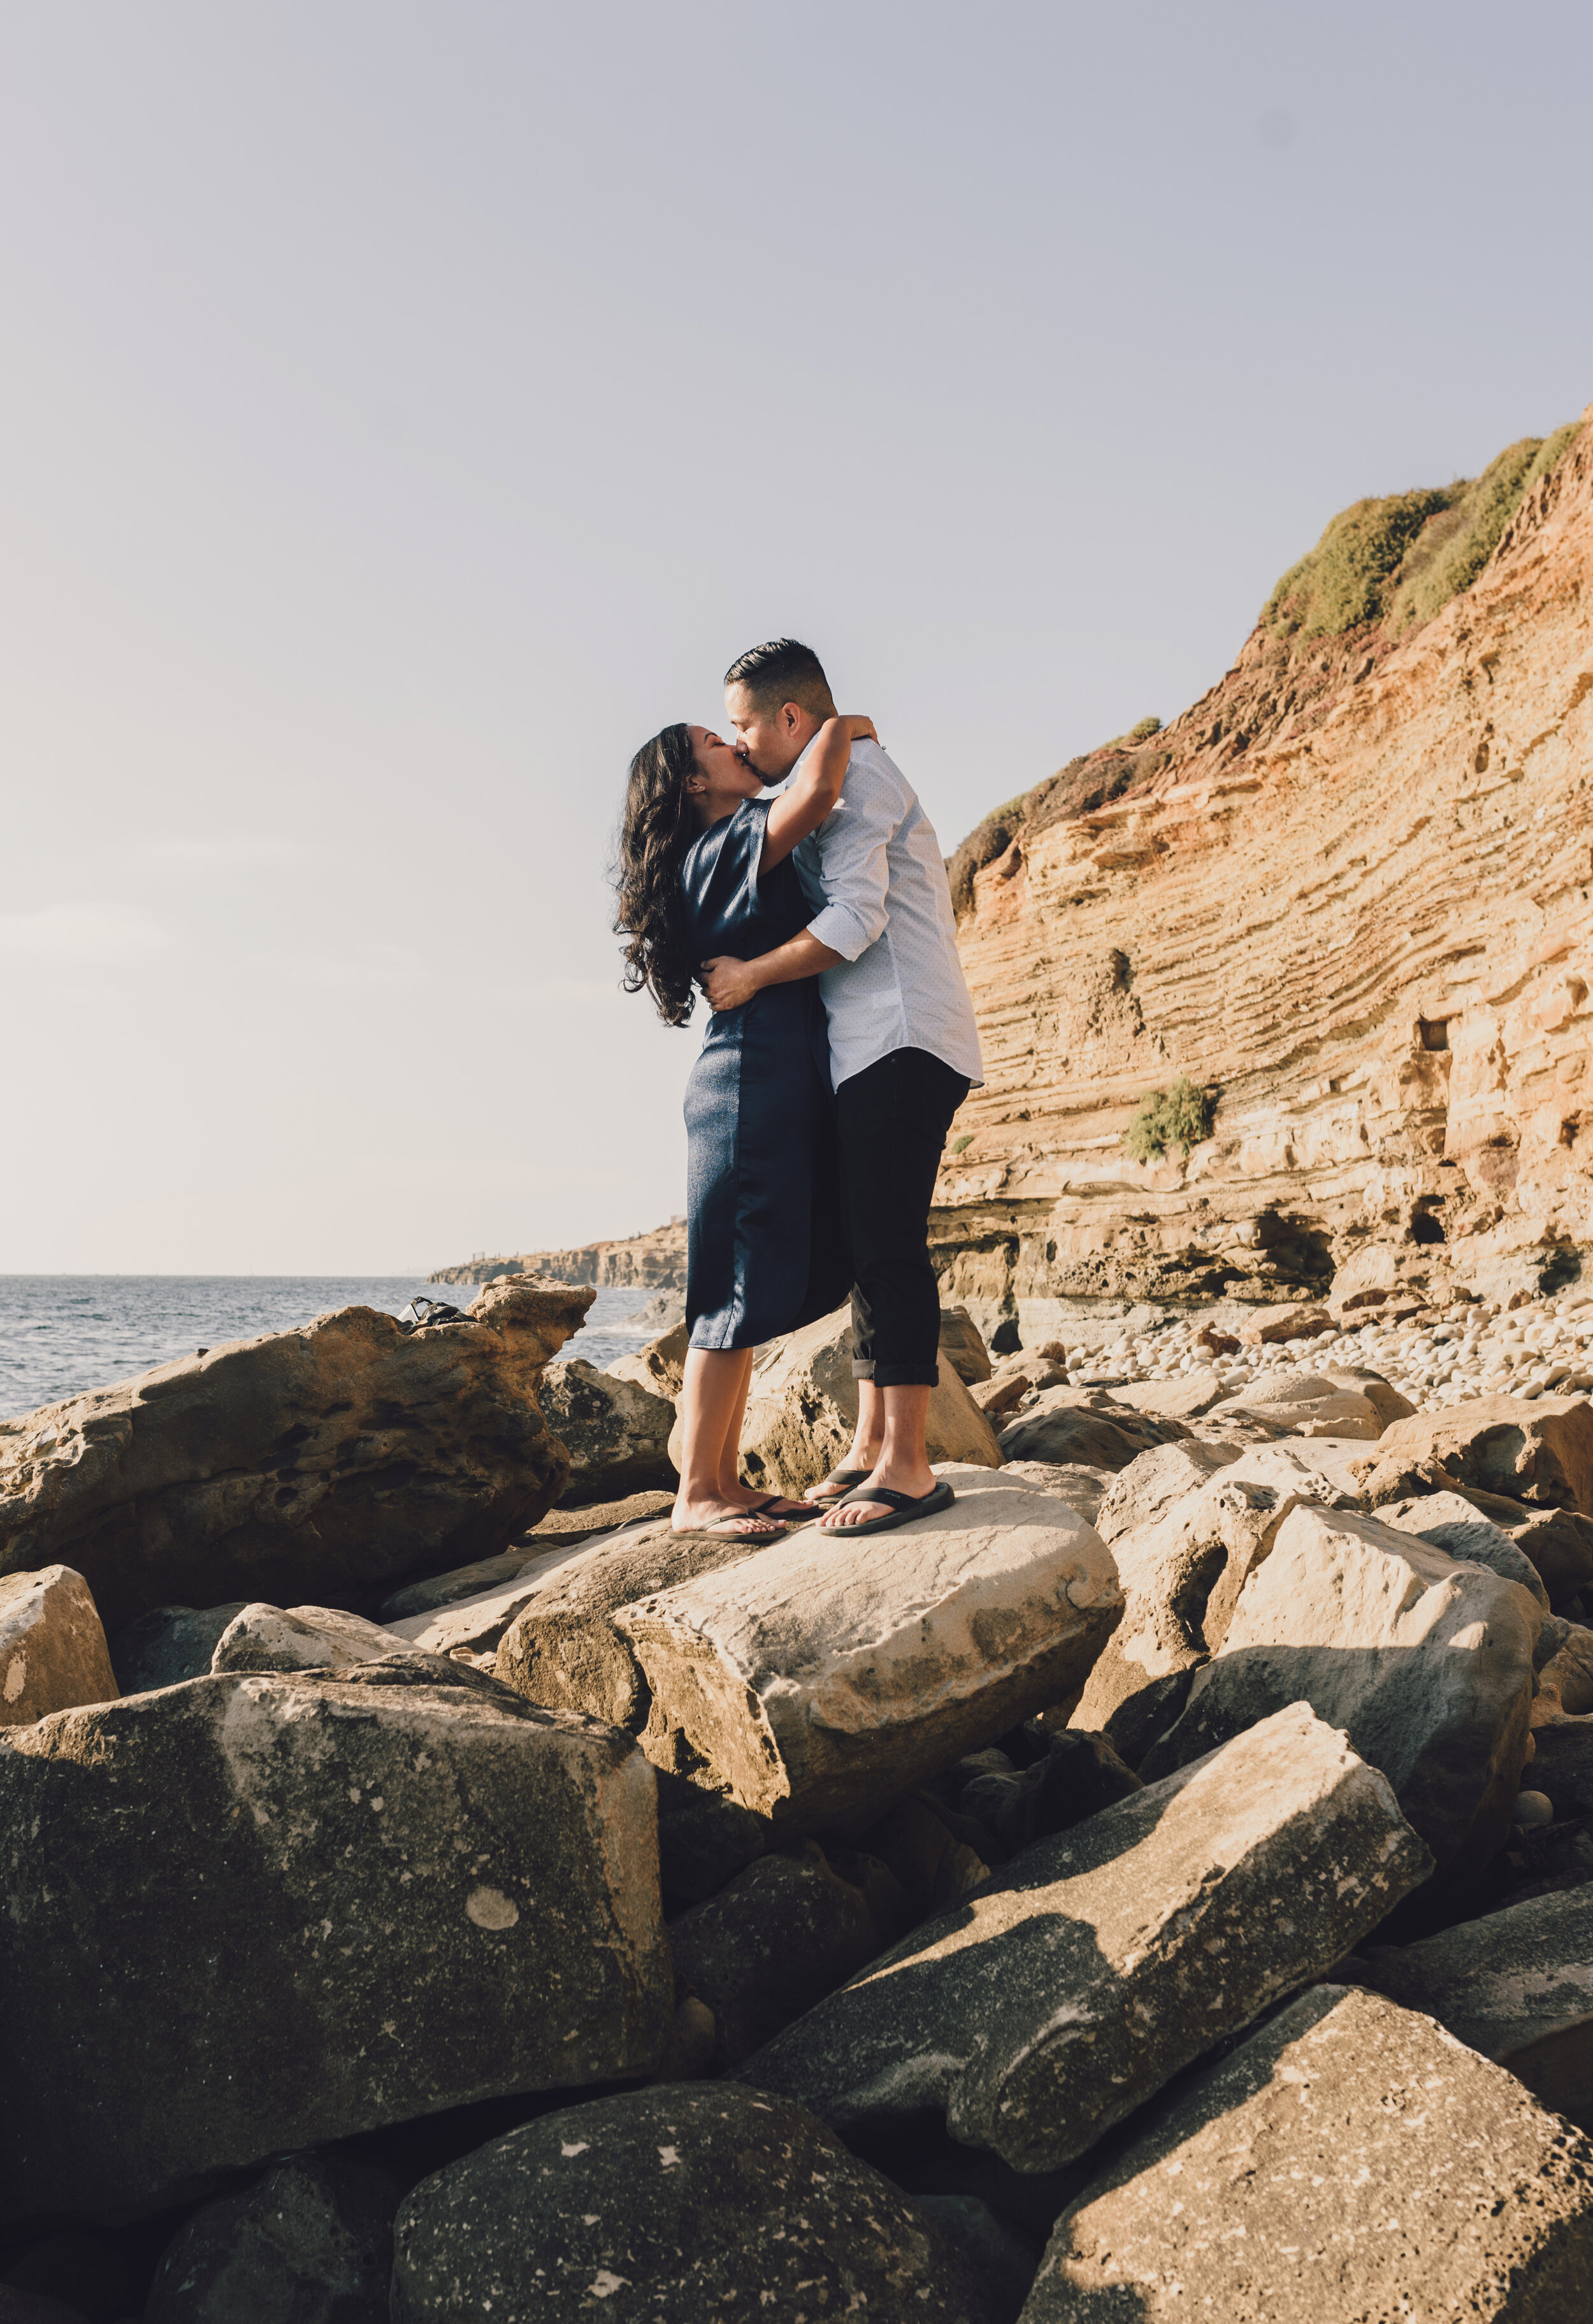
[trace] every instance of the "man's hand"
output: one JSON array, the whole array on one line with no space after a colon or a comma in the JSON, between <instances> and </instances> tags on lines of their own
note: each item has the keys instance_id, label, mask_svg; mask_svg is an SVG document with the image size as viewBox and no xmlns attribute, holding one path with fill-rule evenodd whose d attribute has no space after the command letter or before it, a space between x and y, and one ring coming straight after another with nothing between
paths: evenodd
<instances>
[{"instance_id":1,"label":"man's hand","mask_svg":"<svg viewBox=\"0 0 1593 2324\"><path fill-rule=\"evenodd\" d=\"M711 1006L715 1012L732 1010L746 1004L760 988L753 965L732 956L717 956L702 964L705 991Z\"/></svg>"}]
</instances>

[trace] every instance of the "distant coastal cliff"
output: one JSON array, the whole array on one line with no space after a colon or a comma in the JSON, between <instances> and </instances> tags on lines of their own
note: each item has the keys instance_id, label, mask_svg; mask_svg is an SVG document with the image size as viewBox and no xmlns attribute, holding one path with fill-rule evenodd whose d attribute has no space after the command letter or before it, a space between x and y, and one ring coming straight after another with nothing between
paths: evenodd
<instances>
[{"instance_id":1,"label":"distant coastal cliff","mask_svg":"<svg viewBox=\"0 0 1593 2324\"><path fill-rule=\"evenodd\" d=\"M569 1250L481 1257L434 1271L427 1279L440 1284L483 1283L511 1273L534 1273L560 1283L684 1290L686 1280L686 1222L682 1216L651 1231L630 1238L597 1242Z\"/></svg>"}]
</instances>

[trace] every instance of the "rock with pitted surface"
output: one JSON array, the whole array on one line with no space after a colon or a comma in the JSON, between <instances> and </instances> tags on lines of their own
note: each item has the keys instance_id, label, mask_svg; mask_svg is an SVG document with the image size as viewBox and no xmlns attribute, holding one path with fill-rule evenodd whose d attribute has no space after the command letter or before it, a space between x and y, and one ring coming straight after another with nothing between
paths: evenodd
<instances>
[{"instance_id":1,"label":"rock with pitted surface","mask_svg":"<svg viewBox=\"0 0 1593 2324\"><path fill-rule=\"evenodd\" d=\"M501 2093L563 2089L651 2070L662 2052L673 1988L658 1889L655 1776L627 1739L586 1720L538 1711L487 1677L434 1657L406 1655L345 1673L213 1676L90 1710L67 1711L0 1737L0 1987L7 1997L0 2034L0 2226L47 2212L123 2218L159 2209L276 2154Z\"/></svg>"},{"instance_id":2,"label":"rock with pitted surface","mask_svg":"<svg viewBox=\"0 0 1593 2324\"><path fill-rule=\"evenodd\" d=\"M1182 2324L1192 2316L1325 2324L1326 2319L1418 2318L1492 2324L1569 2324L1593 2312L1593 2145L1540 2106L1515 2077L1457 2042L1429 2017L1369 1993L1324 1986L1294 2002L1225 2059L1203 2070L1060 2216L1021 2324Z\"/></svg>"},{"instance_id":3,"label":"rock with pitted surface","mask_svg":"<svg viewBox=\"0 0 1593 2324\"><path fill-rule=\"evenodd\" d=\"M401 1576L437 1571L500 1551L563 1490L568 1465L538 1405L545 1365L585 1314L592 1292L513 1277L484 1286L466 1319L405 1332L392 1316L358 1306L326 1314L302 1328L214 1350L0 1425L0 1574L65 1562L83 1574L112 1633L151 1608L175 1601L213 1606L225 1599L364 1605Z\"/></svg>"},{"instance_id":4,"label":"rock with pitted surface","mask_svg":"<svg viewBox=\"0 0 1593 2324\"><path fill-rule=\"evenodd\" d=\"M865 1889L833 1865L812 1840L751 1863L715 1895L671 1920L668 1932L677 1982L712 2010L715 2030L713 2066L719 2071L741 2061L872 1959L899 1930L880 1931ZM892 1880L904 1918L907 1902Z\"/></svg>"},{"instance_id":5,"label":"rock with pitted surface","mask_svg":"<svg viewBox=\"0 0 1593 2324\"><path fill-rule=\"evenodd\" d=\"M1079 1686L1119 1617L1122 1600L1110 1552L1066 1504L982 1468L943 1467L957 1498L948 1508L860 1545L842 1532L806 1527L739 1561L621 1608L612 1618L640 1668L649 1698L641 1745L651 1758L793 1831L813 1830L889 1799Z\"/></svg>"},{"instance_id":6,"label":"rock with pitted surface","mask_svg":"<svg viewBox=\"0 0 1593 2324\"><path fill-rule=\"evenodd\" d=\"M119 1692L96 1606L83 1577L65 1566L56 1565L36 1572L0 1577L0 1728L25 1725L56 1711L116 1699Z\"/></svg>"},{"instance_id":7,"label":"rock with pitted surface","mask_svg":"<svg viewBox=\"0 0 1593 2324\"><path fill-rule=\"evenodd\" d=\"M251 2189L203 2205L186 2221L161 2259L143 2313L143 2324L242 2324L242 2319L291 2319L291 2324L387 2324L392 2249L392 2220L401 2193L398 2182L373 2165L335 2156L295 2155L278 2164Z\"/></svg>"},{"instance_id":8,"label":"rock with pitted surface","mask_svg":"<svg viewBox=\"0 0 1593 2324\"><path fill-rule=\"evenodd\" d=\"M636 1351L621 1356L606 1369L614 1379L631 1381L649 1393L673 1404L678 1399L683 1387L685 1360L689 1343L689 1328L683 1320Z\"/></svg>"},{"instance_id":9,"label":"rock with pitted surface","mask_svg":"<svg viewBox=\"0 0 1593 2324\"><path fill-rule=\"evenodd\" d=\"M1297 1498L1280 1486L1232 1475L1230 1463L1173 1502L1159 1516L1121 1535L1110 1545L1126 1595L1125 1616L1090 1674L1069 1723L1084 1731L1101 1731L1131 1766L1137 1766L1151 1744L1183 1712L1195 1673L1223 1643L1246 1582L1267 1558Z\"/></svg>"},{"instance_id":10,"label":"rock with pitted surface","mask_svg":"<svg viewBox=\"0 0 1593 2324\"><path fill-rule=\"evenodd\" d=\"M1143 1790L1030 1849L960 1905L920 1928L746 2061L740 2079L806 2104L850 2137L916 2112L942 2112L955 2140L991 2149L1019 2172L1042 2172L1073 2160L1203 2052L1304 1980L1323 1973L1431 1871L1432 1857L1401 1816L1388 1784L1298 1703L1191 1770Z\"/></svg>"},{"instance_id":11,"label":"rock with pitted surface","mask_svg":"<svg viewBox=\"0 0 1593 2324\"><path fill-rule=\"evenodd\" d=\"M764 1491L800 1496L843 1459L852 1445L859 1406L858 1384L852 1373L851 1310L843 1309L756 1351L741 1436L742 1469L748 1481ZM930 1395L927 1425L929 1460L1000 1467L1002 1458L993 1432L943 1348L939 1356L939 1381ZM670 1450L677 1464L682 1442L677 1422Z\"/></svg>"},{"instance_id":12,"label":"rock with pitted surface","mask_svg":"<svg viewBox=\"0 0 1593 2324\"><path fill-rule=\"evenodd\" d=\"M1586 1885L1533 1897L1407 1946L1370 1948L1359 1964L1361 1981L1402 2005L1435 2017L1460 2042L1512 2071L1549 2108L1588 2127L1593 2125L1593 1886Z\"/></svg>"},{"instance_id":13,"label":"rock with pitted surface","mask_svg":"<svg viewBox=\"0 0 1593 2324\"><path fill-rule=\"evenodd\" d=\"M1535 1507L1565 1508L1593 1517L1593 1406L1587 1397L1543 1395L1533 1401L1496 1395L1394 1423L1384 1434L1366 1480L1368 1499L1381 1499L1378 1475L1399 1463L1430 1462L1449 1480Z\"/></svg>"},{"instance_id":14,"label":"rock with pitted surface","mask_svg":"<svg viewBox=\"0 0 1593 2324\"><path fill-rule=\"evenodd\" d=\"M1527 1752L1535 1648L1543 1610L1525 1589L1363 1515L1302 1503L1285 1518L1266 1560L1248 1580L1215 1658L1195 1673L1184 1712L1146 1754L1139 1771L1152 1780L1199 1757L1286 1703L1308 1702L1390 1780L1404 1813L1444 1868L1478 1868L1504 1842Z\"/></svg>"},{"instance_id":15,"label":"rock with pitted surface","mask_svg":"<svg viewBox=\"0 0 1593 2324\"><path fill-rule=\"evenodd\" d=\"M674 1404L640 1383L597 1369L584 1360L573 1358L548 1367L540 1389L540 1404L548 1423L570 1456L570 1475L563 1498L565 1507L603 1501L644 1490L669 1489L676 1484L676 1472L668 1452L676 1416Z\"/></svg>"},{"instance_id":16,"label":"rock with pitted surface","mask_svg":"<svg viewBox=\"0 0 1593 2324\"><path fill-rule=\"evenodd\" d=\"M852 2315L905 2324L995 2324L984 2284L943 2227L800 2107L727 2084L672 2085L592 2101L528 2123L420 2183L401 2207L395 2234L392 2324L456 2324L464 2317L648 2319L648 2324L703 2324L711 2318L828 2319Z\"/></svg>"}]
</instances>

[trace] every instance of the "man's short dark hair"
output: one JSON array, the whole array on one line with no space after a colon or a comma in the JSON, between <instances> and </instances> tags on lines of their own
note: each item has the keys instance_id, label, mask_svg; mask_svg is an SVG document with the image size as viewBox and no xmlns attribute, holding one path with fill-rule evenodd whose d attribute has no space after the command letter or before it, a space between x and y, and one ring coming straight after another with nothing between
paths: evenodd
<instances>
[{"instance_id":1,"label":"man's short dark hair","mask_svg":"<svg viewBox=\"0 0 1593 2324\"><path fill-rule=\"evenodd\" d=\"M767 710L792 701L820 720L835 715L835 705L823 668L814 650L794 640L784 638L767 641L741 654L725 673L724 686L742 686L757 707Z\"/></svg>"}]
</instances>

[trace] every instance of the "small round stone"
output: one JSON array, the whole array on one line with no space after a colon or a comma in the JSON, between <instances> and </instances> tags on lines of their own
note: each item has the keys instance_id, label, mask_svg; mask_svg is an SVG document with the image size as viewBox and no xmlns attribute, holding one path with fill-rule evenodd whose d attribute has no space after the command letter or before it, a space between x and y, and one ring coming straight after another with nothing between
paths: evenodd
<instances>
[{"instance_id":1,"label":"small round stone","mask_svg":"<svg viewBox=\"0 0 1593 2324\"><path fill-rule=\"evenodd\" d=\"M1553 1820L1554 1811L1549 1796L1537 1790L1524 1790L1518 1794L1513 1820L1523 1828L1533 1828L1550 1824Z\"/></svg>"}]
</instances>

